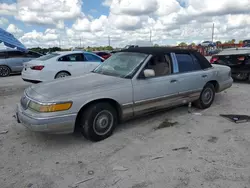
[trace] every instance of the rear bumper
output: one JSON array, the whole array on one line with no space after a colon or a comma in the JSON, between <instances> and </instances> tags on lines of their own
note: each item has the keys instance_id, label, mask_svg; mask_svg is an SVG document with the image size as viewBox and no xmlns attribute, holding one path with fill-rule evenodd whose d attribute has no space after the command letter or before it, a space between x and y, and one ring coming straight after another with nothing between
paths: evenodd
<instances>
[{"instance_id":1,"label":"rear bumper","mask_svg":"<svg viewBox=\"0 0 250 188\"><path fill-rule=\"evenodd\" d=\"M16 114L17 122L22 124L27 128L33 131L38 132L43 132L55 134L60 134L73 133L74 131L75 126L76 114L71 114L59 116L49 117L44 118L32 117L25 113L22 109L20 105L19 104L17 105Z\"/></svg>"},{"instance_id":2,"label":"rear bumper","mask_svg":"<svg viewBox=\"0 0 250 188\"><path fill-rule=\"evenodd\" d=\"M39 83L43 81L38 80L32 80L21 78L24 80L22 81L33 83Z\"/></svg>"},{"instance_id":3,"label":"rear bumper","mask_svg":"<svg viewBox=\"0 0 250 188\"><path fill-rule=\"evenodd\" d=\"M219 92L223 91L231 87L233 83L233 79L231 77L230 79L221 83L219 83L218 93Z\"/></svg>"}]
</instances>

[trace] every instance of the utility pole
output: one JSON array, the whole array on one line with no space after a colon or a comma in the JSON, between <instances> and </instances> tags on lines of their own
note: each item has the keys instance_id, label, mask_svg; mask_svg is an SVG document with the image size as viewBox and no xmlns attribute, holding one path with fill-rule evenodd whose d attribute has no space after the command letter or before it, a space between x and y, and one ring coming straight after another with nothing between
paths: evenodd
<instances>
[{"instance_id":1,"label":"utility pole","mask_svg":"<svg viewBox=\"0 0 250 188\"><path fill-rule=\"evenodd\" d=\"M213 22L212 33L212 43L214 39L214 24Z\"/></svg>"},{"instance_id":2,"label":"utility pole","mask_svg":"<svg viewBox=\"0 0 250 188\"><path fill-rule=\"evenodd\" d=\"M151 43L152 34L152 30L150 28L150 41Z\"/></svg>"},{"instance_id":3,"label":"utility pole","mask_svg":"<svg viewBox=\"0 0 250 188\"><path fill-rule=\"evenodd\" d=\"M110 46L110 36L108 36L108 46Z\"/></svg>"},{"instance_id":4,"label":"utility pole","mask_svg":"<svg viewBox=\"0 0 250 188\"><path fill-rule=\"evenodd\" d=\"M80 49L81 47L81 36L79 41L80 43Z\"/></svg>"}]
</instances>

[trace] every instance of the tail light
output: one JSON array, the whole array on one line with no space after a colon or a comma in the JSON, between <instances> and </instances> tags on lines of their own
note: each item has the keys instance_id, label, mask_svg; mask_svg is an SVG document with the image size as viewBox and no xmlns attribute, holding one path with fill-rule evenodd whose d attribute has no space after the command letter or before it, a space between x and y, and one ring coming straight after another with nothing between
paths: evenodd
<instances>
[{"instance_id":1,"label":"tail light","mask_svg":"<svg viewBox=\"0 0 250 188\"><path fill-rule=\"evenodd\" d=\"M29 67L33 70L39 70L39 71L43 69L45 67L43 66L31 66L33 67Z\"/></svg>"},{"instance_id":2,"label":"tail light","mask_svg":"<svg viewBox=\"0 0 250 188\"><path fill-rule=\"evenodd\" d=\"M211 64L215 62L220 58L217 57L212 57L210 60L210 62Z\"/></svg>"},{"instance_id":3,"label":"tail light","mask_svg":"<svg viewBox=\"0 0 250 188\"><path fill-rule=\"evenodd\" d=\"M239 61L244 61L245 59L245 57L243 56L239 57L238 58Z\"/></svg>"}]
</instances>

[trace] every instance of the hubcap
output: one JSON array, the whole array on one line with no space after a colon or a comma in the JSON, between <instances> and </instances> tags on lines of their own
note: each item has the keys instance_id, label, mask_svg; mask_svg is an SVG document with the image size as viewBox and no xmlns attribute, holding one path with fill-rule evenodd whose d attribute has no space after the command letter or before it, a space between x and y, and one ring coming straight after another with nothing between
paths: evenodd
<instances>
[{"instance_id":1,"label":"hubcap","mask_svg":"<svg viewBox=\"0 0 250 188\"><path fill-rule=\"evenodd\" d=\"M204 104L208 104L212 101L213 97L213 92L211 88L206 88L203 92L202 96L202 100Z\"/></svg>"},{"instance_id":2,"label":"hubcap","mask_svg":"<svg viewBox=\"0 0 250 188\"><path fill-rule=\"evenodd\" d=\"M93 123L93 127L94 131L96 134L101 136L107 134L109 132L113 125L114 119L112 113L108 112L110 111L104 110L100 112L96 115L96 116Z\"/></svg>"},{"instance_id":3,"label":"hubcap","mask_svg":"<svg viewBox=\"0 0 250 188\"><path fill-rule=\"evenodd\" d=\"M0 67L0 76L7 76L9 73L9 69L6 67Z\"/></svg>"},{"instance_id":4,"label":"hubcap","mask_svg":"<svg viewBox=\"0 0 250 188\"><path fill-rule=\"evenodd\" d=\"M56 77L59 78L67 77L69 75L66 73L61 73Z\"/></svg>"}]
</instances>

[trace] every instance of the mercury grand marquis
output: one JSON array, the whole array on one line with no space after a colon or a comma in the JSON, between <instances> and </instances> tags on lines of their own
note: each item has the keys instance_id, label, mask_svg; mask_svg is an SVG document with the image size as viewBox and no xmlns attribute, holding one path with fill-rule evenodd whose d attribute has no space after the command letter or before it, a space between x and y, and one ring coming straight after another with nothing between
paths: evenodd
<instances>
[{"instance_id":1,"label":"mercury grand marquis","mask_svg":"<svg viewBox=\"0 0 250 188\"><path fill-rule=\"evenodd\" d=\"M229 67L220 65L211 65L206 58L196 51L162 47L138 47L123 50L115 54L101 64L91 72L78 77L72 77L64 78L31 86L25 90L16 111L17 121L25 126L29 129L35 131L59 134L64 133L71 133L79 129L86 138L92 141L99 141L111 136L117 124L122 121L132 118L136 116L151 113L163 109L186 104L192 102L199 108L204 109L210 107L214 100L215 94L231 87L233 81L231 77L231 70Z\"/></svg>"}]
</instances>

